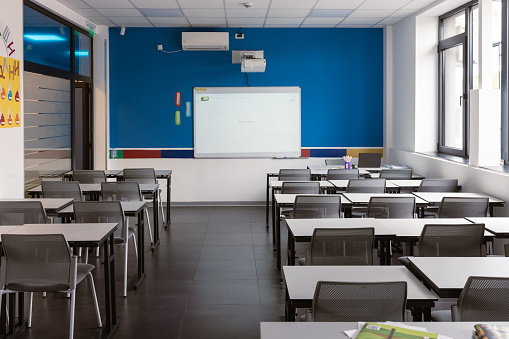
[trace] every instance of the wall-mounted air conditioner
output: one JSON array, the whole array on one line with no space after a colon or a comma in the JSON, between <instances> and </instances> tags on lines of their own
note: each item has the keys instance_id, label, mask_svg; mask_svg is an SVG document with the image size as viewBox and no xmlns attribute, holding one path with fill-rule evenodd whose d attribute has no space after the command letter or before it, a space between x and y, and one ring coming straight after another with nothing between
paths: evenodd
<instances>
[{"instance_id":1,"label":"wall-mounted air conditioner","mask_svg":"<svg viewBox=\"0 0 509 339\"><path fill-rule=\"evenodd\" d=\"M229 51L229 32L182 32L182 49L185 51Z\"/></svg>"}]
</instances>

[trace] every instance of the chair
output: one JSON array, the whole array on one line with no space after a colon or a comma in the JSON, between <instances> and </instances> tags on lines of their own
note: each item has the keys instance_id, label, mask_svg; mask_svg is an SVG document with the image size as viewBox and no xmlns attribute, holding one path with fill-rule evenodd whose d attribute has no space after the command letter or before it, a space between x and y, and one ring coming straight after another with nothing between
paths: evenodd
<instances>
[{"instance_id":1,"label":"chair","mask_svg":"<svg viewBox=\"0 0 509 339\"><path fill-rule=\"evenodd\" d=\"M85 201L78 181L41 181L42 190L43 198L72 198L76 201Z\"/></svg>"},{"instance_id":2,"label":"chair","mask_svg":"<svg viewBox=\"0 0 509 339\"><path fill-rule=\"evenodd\" d=\"M379 179L350 179L347 188L346 192L351 193L385 193L386 183L386 178L381 178Z\"/></svg>"},{"instance_id":3,"label":"chair","mask_svg":"<svg viewBox=\"0 0 509 339\"><path fill-rule=\"evenodd\" d=\"M278 177L278 181L311 181L311 173L310 169L280 169Z\"/></svg>"},{"instance_id":4,"label":"chair","mask_svg":"<svg viewBox=\"0 0 509 339\"><path fill-rule=\"evenodd\" d=\"M329 169L327 173L327 180L344 180L355 179L359 179L359 170L357 169Z\"/></svg>"},{"instance_id":5,"label":"chair","mask_svg":"<svg viewBox=\"0 0 509 339\"><path fill-rule=\"evenodd\" d=\"M319 181L311 181L309 182L283 182L281 192L283 194L320 194L320 185Z\"/></svg>"},{"instance_id":6,"label":"chair","mask_svg":"<svg viewBox=\"0 0 509 339\"><path fill-rule=\"evenodd\" d=\"M322 322L349 322L366 321L373 322L396 321L404 321L406 312L407 286L406 281L386 282L338 282L318 281L312 303L312 315L313 321Z\"/></svg>"},{"instance_id":7,"label":"chair","mask_svg":"<svg viewBox=\"0 0 509 339\"><path fill-rule=\"evenodd\" d=\"M398 197L396 194L395 196L381 197L371 197L368 204L367 211L367 217L374 218L414 218L415 206L415 197Z\"/></svg>"},{"instance_id":8,"label":"chair","mask_svg":"<svg viewBox=\"0 0 509 339\"><path fill-rule=\"evenodd\" d=\"M127 168L123 170L123 177L124 181L135 181L141 184L158 184L154 168ZM161 194L161 190L159 190L158 195L160 214L162 217L162 221L165 225L165 215L162 203ZM151 196L145 196L146 199L151 199Z\"/></svg>"},{"instance_id":9,"label":"chair","mask_svg":"<svg viewBox=\"0 0 509 339\"><path fill-rule=\"evenodd\" d=\"M405 169L387 169L383 168L385 169L381 169L380 175L380 179L381 178L400 180L408 180L412 178L412 170L411 168Z\"/></svg>"},{"instance_id":10,"label":"chair","mask_svg":"<svg viewBox=\"0 0 509 339\"><path fill-rule=\"evenodd\" d=\"M86 184L101 183L106 181L106 178L105 171L101 170L74 170L73 173L73 180L83 184L84 183Z\"/></svg>"},{"instance_id":11,"label":"chair","mask_svg":"<svg viewBox=\"0 0 509 339\"><path fill-rule=\"evenodd\" d=\"M89 201L85 202L74 202L74 207L75 221L78 223L118 223L118 227L114 234L114 240L115 244L124 246L124 286L123 296L127 297L127 274L128 252L128 240L132 238L135 252L137 257L136 238L134 232L126 226L125 218L121 204L119 201Z\"/></svg>"},{"instance_id":12,"label":"chair","mask_svg":"<svg viewBox=\"0 0 509 339\"><path fill-rule=\"evenodd\" d=\"M369 167L374 168L379 167L381 166L381 162L382 154L380 153L359 153L358 163L358 167L361 168Z\"/></svg>"},{"instance_id":13,"label":"chair","mask_svg":"<svg viewBox=\"0 0 509 339\"><path fill-rule=\"evenodd\" d=\"M330 218L339 218L341 210L341 195L297 195L295 198L292 217L296 219Z\"/></svg>"},{"instance_id":14,"label":"chair","mask_svg":"<svg viewBox=\"0 0 509 339\"><path fill-rule=\"evenodd\" d=\"M431 317L433 321L465 321L480 322L509 321L509 309L507 306L509 303L509 278L487 277L479 277L471 276L468 279L458 299L457 305L451 305L451 311L440 311L432 312Z\"/></svg>"},{"instance_id":15,"label":"chair","mask_svg":"<svg viewBox=\"0 0 509 339\"><path fill-rule=\"evenodd\" d=\"M94 265L77 263L77 257L71 255L67 242L62 234L44 235L24 235L2 234L2 245L5 255L2 259L1 269L2 273L1 278L2 293L23 292L29 292L29 314L27 326L31 328L33 292L42 292L47 291L62 292L70 294L70 307L69 338L73 339L74 328L76 285L88 277L93 299L96 316L97 326L102 327L101 318L98 305L94 282L91 272L94 268Z\"/></svg>"},{"instance_id":16,"label":"chair","mask_svg":"<svg viewBox=\"0 0 509 339\"><path fill-rule=\"evenodd\" d=\"M0 225L16 225L31 224L46 223L47 219L45 211L40 201L34 201L27 200L23 201L0 201Z\"/></svg>"},{"instance_id":17,"label":"chair","mask_svg":"<svg viewBox=\"0 0 509 339\"><path fill-rule=\"evenodd\" d=\"M309 254L309 262L306 258L306 263L313 265L373 265L375 261L374 258L374 228L342 228L338 229L330 228L315 228L311 240L311 248Z\"/></svg>"},{"instance_id":18,"label":"chair","mask_svg":"<svg viewBox=\"0 0 509 339\"><path fill-rule=\"evenodd\" d=\"M340 158L337 158L333 159L325 159L325 162L326 166L330 166L334 165L335 166L344 166L345 164L345 163L344 159Z\"/></svg>"},{"instance_id":19,"label":"chair","mask_svg":"<svg viewBox=\"0 0 509 339\"><path fill-rule=\"evenodd\" d=\"M140 189L138 182L133 182L122 181L118 182L101 182L102 200L105 201L143 201L143 196ZM150 224L150 219L147 206L144 210L145 216L145 220L147 224L151 241L153 244L153 236ZM130 220L127 217L126 220Z\"/></svg>"},{"instance_id":20,"label":"chair","mask_svg":"<svg viewBox=\"0 0 509 339\"><path fill-rule=\"evenodd\" d=\"M422 231L417 244L414 248L413 256L428 257L481 257L486 256L486 250L483 244L483 239L485 228L485 224L426 224Z\"/></svg>"},{"instance_id":21,"label":"chair","mask_svg":"<svg viewBox=\"0 0 509 339\"><path fill-rule=\"evenodd\" d=\"M418 192L457 192L458 181L457 179L423 179L419 187Z\"/></svg>"},{"instance_id":22,"label":"chair","mask_svg":"<svg viewBox=\"0 0 509 339\"><path fill-rule=\"evenodd\" d=\"M479 197L443 197L439 207L438 214L438 218L453 218L476 217L486 217L488 210L489 202L489 198Z\"/></svg>"}]
</instances>

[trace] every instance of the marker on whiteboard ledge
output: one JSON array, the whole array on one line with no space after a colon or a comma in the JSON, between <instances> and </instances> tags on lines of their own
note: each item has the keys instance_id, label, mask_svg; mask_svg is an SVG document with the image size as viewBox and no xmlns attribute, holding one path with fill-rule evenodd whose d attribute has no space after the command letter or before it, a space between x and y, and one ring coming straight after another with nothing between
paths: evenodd
<instances>
[{"instance_id":1,"label":"marker on whiteboard ledge","mask_svg":"<svg viewBox=\"0 0 509 339\"><path fill-rule=\"evenodd\" d=\"M273 157L273 159L297 159L302 157Z\"/></svg>"}]
</instances>

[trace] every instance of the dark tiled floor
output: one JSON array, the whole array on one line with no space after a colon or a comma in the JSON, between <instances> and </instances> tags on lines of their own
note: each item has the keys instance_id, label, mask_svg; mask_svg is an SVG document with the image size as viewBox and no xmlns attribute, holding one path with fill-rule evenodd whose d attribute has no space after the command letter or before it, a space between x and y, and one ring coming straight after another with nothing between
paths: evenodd
<instances>
[{"instance_id":1,"label":"dark tiled floor","mask_svg":"<svg viewBox=\"0 0 509 339\"><path fill-rule=\"evenodd\" d=\"M147 276L140 289L136 292L132 286L136 273L136 262L134 251L130 250L128 271L130 278L127 299L119 296L117 300L118 313L121 319L114 338L259 338L259 321L284 321L284 286L277 283L275 271L275 259L272 249L272 235L265 227L265 207L172 207L172 223L168 230L160 229L161 243L154 253L147 244L145 260ZM50 294L43 300L39 293L35 297L32 329L20 329L14 338L66 338L68 331L69 301L63 294ZM75 338L101 338L102 331L96 328L89 287L83 284L78 287L76 302ZM94 275L100 306L104 317L104 294L102 266L97 258L91 257L91 262L97 266ZM118 247L116 257L117 292L120 296L122 285L122 254Z\"/></svg>"}]
</instances>

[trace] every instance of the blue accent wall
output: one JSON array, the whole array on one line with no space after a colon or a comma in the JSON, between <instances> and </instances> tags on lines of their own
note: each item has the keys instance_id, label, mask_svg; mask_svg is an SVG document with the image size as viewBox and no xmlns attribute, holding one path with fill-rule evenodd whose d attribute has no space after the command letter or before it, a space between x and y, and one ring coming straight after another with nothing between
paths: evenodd
<instances>
[{"instance_id":1,"label":"blue accent wall","mask_svg":"<svg viewBox=\"0 0 509 339\"><path fill-rule=\"evenodd\" d=\"M162 44L165 51L181 50L181 28L127 28L124 36L120 36L118 28L110 28L110 147L115 148L193 148L193 117L185 117L185 101L192 101L192 87L238 87L247 86L246 77L240 70L240 64L231 64L231 50L263 50L267 64L265 73L248 73L250 86L300 86L302 94L301 131L301 142L303 147L383 147L383 40L382 29L254 28L241 30L246 35L244 40L233 39L238 29L183 29L187 31L228 31L230 36L230 52L186 51L170 54L158 52L155 45ZM175 106L175 92L181 92L183 102L179 108ZM181 125L175 125L175 110L181 111Z\"/></svg>"}]
</instances>

